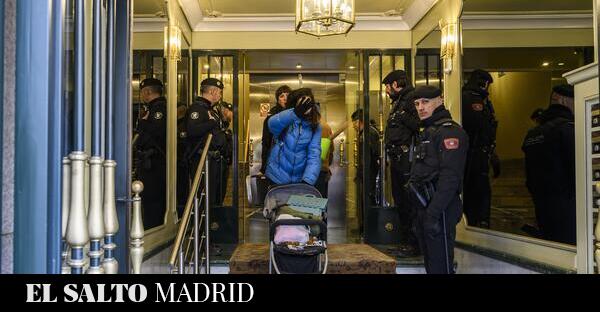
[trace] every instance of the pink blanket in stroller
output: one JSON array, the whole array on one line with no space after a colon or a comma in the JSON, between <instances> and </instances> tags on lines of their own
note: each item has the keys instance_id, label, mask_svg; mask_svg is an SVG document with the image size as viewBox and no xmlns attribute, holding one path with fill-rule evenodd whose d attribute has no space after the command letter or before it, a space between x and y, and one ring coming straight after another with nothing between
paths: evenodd
<instances>
[{"instance_id":1,"label":"pink blanket in stroller","mask_svg":"<svg viewBox=\"0 0 600 312\"><path fill-rule=\"evenodd\" d=\"M306 226L296 225L281 225L276 228L274 239L275 244L280 244L286 242L291 242L303 244L307 243L309 239L309 230ZM284 219L301 219L287 214L282 214L277 217L277 220Z\"/></svg>"}]
</instances>

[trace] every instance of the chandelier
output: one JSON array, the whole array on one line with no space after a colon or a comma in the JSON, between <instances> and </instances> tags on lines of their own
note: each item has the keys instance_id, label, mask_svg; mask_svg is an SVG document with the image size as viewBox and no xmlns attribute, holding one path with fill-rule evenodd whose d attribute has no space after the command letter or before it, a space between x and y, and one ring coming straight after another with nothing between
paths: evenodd
<instances>
[{"instance_id":1,"label":"chandelier","mask_svg":"<svg viewBox=\"0 0 600 312\"><path fill-rule=\"evenodd\" d=\"M319 37L333 35L346 34L351 30L355 23L354 0L296 0L296 31Z\"/></svg>"}]
</instances>

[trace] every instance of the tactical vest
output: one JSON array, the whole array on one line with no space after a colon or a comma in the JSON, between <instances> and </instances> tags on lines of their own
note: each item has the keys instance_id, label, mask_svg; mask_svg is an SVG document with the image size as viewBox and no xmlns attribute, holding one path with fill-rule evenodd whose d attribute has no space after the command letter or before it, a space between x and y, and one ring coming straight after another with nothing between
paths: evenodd
<instances>
[{"instance_id":1,"label":"tactical vest","mask_svg":"<svg viewBox=\"0 0 600 312\"><path fill-rule=\"evenodd\" d=\"M414 182L437 182L437 175L440 170L441 157L440 159L441 151L433 140L442 128L455 126L460 128L460 125L450 118L442 118L432 123L434 124L422 130L418 136L418 143L414 149L414 155L412 163L411 178L416 177L418 181ZM430 158L433 154L438 155L434 158Z\"/></svg>"}]
</instances>

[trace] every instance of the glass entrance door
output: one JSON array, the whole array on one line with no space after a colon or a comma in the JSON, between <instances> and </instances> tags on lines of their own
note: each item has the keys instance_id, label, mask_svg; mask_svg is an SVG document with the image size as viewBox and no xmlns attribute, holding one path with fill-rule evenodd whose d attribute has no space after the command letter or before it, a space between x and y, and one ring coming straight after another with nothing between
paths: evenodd
<instances>
[{"instance_id":1,"label":"glass entrance door","mask_svg":"<svg viewBox=\"0 0 600 312\"><path fill-rule=\"evenodd\" d=\"M402 240L401 233L401 220L392 198L391 179L389 164L385 150L384 139L384 131L391 108L391 100L387 95L382 80L386 75L394 70L405 70L410 76L410 51L374 51L368 50L363 53L362 73L363 77L363 90L369 90L363 93L363 113L359 117L363 129L359 148L364 165L360 168L362 173L361 187L357 190L361 196L359 205L364 206L364 232L362 233L365 243L376 245L396 245Z\"/></svg>"},{"instance_id":2,"label":"glass entrance door","mask_svg":"<svg viewBox=\"0 0 600 312\"><path fill-rule=\"evenodd\" d=\"M240 147L239 132L239 123L238 66L238 57L237 52L214 52L194 51L192 67L194 72L193 79L193 94L195 100L200 94L200 83L207 78L217 78L224 84L222 101L233 105L233 119L229 127L232 134L232 163L228 165L222 162L226 168L221 172L226 172L226 183L219 183L215 186L220 188L218 193L225 193L223 202L211 207L210 216L210 222L211 258L218 260L228 260L239 241L239 232L240 201L246 200L244 196L240 197L239 186L243 176L240 175L239 154ZM220 105L215 108L220 110Z\"/></svg>"}]
</instances>

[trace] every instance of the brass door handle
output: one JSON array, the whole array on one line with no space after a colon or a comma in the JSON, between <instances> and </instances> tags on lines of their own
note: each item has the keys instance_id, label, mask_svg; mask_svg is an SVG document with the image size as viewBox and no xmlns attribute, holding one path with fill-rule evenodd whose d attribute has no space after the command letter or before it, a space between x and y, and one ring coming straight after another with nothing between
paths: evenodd
<instances>
[{"instance_id":1,"label":"brass door handle","mask_svg":"<svg viewBox=\"0 0 600 312\"><path fill-rule=\"evenodd\" d=\"M339 148L340 166L340 167L344 167L348 164L347 163L345 159L345 147L344 145L345 141L344 139L340 139Z\"/></svg>"},{"instance_id":2,"label":"brass door handle","mask_svg":"<svg viewBox=\"0 0 600 312\"><path fill-rule=\"evenodd\" d=\"M249 152L248 159L249 167L252 167L253 165L253 139L250 139L249 141L249 145L248 154Z\"/></svg>"},{"instance_id":3,"label":"brass door handle","mask_svg":"<svg viewBox=\"0 0 600 312\"><path fill-rule=\"evenodd\" d=\"M354 146L353 150L354 154L354 167L357 168L358 168L358 155L359 157L358 148L358 141L356 137L354 140Z\"/></svg>"}]
</instances>

